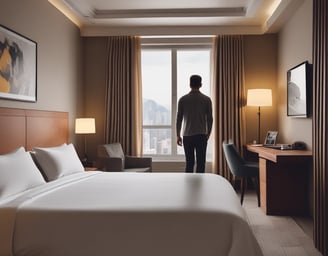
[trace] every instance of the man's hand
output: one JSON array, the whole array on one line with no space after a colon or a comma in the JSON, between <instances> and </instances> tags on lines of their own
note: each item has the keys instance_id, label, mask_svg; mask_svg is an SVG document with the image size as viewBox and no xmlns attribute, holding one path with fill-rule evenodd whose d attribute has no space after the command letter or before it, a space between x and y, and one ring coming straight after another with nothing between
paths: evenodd
<instances>
[{"instance_id":1,"label":"man's hand","mask_svg":"<svg viewBox=\"0 0 328 256\"><path fill-rule=\"evenodd\" d=\"M177 145L182 146L182 139L179 135L179 137L177 137Z\"/></svg>"}]
</instances>

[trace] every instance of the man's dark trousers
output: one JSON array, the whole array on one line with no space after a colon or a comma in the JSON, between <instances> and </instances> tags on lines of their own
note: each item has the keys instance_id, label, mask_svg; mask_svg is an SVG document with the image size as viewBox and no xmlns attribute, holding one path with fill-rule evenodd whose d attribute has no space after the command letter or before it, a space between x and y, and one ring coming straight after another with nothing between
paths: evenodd
<instances>
[{"instance_id":1,"label":"man's dark trousers","mask_svg":"<svg viewBox=\"0 0 328 256\"><path fill-rule=\"evenodd\" d=\"M197 173L204 173L205 171L206 154L207 142L207 136L204 134L197 134L199 135L185 136L183 138L183 142L186 160L186 166L185 171L188 172L193 172L195 161L195 150L196 152L196 159L197 163L196 170Z\"/></svg>"}]
</instances>

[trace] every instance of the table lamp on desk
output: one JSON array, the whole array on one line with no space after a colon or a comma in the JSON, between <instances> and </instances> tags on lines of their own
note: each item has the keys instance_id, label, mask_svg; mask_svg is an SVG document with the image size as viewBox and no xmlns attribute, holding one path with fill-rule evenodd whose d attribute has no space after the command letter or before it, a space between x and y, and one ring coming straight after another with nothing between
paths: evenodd
<instances>
[{"instance_id":1,"label":"table lamp on desk","mask_svg":"<svg viewBox=\"0 0 328 256\"><path fill-rule=\"evenodd\" d=\"M260 144L260 107L267 106L272 106L272 93L271 89L249 89L247 93L247 106L254 106L258 107L258 136L257 143Z\"/></svg>"}]
</instances>

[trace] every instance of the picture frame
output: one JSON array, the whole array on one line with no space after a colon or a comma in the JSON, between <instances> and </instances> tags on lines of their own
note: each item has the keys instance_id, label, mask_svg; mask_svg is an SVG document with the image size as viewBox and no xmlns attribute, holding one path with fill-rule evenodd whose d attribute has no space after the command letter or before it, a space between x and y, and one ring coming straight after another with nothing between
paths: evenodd
<instances>
[{"instance_id":1,"label":"picture frame","mask_svg":"<svg viewBox=\"0 0 328 256\"><path fill-rule=\"evenodd\" d=\"M0 99L16 100L20 101L37 102L37 43L34 41L0 24Z\"/></svg>"},{"instance_id":2,"label":"picture frame","mask_svg":"<svg viewBox=\"0 0 328 256\"><path fill-rule=\"evenodd\" d=\"M277 137L278 135L278 131L268 131L264 142L264 145L269 145L271 146L276 144Z\"/></svg>"},{"instance_id":3,"label":"picture frame","mask_svg":"<svg viewBox=\"0 0 328 256\"><path fill-rule=\"evenodd\" d=\"M303 117L305 118L309 116L310 112L310 93L312 81L312 66L307 62L309 61L305 61L287 71L287 116L294 117Z\"/></svg>"}]
</instances>

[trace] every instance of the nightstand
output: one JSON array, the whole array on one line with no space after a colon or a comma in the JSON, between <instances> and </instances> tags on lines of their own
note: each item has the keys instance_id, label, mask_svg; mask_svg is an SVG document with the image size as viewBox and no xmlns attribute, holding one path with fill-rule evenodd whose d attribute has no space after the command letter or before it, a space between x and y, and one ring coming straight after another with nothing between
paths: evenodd
<instances>
[{"instance_id":1,"label":"nightstand","mask_svg":"<svg viewBox=\"0 0 328 256\"><path fill-rule=\"evenodd\" d=\"M95 167L85 167L85 171L97 171L97 168Z\"/></svg>"}]
</instances>

